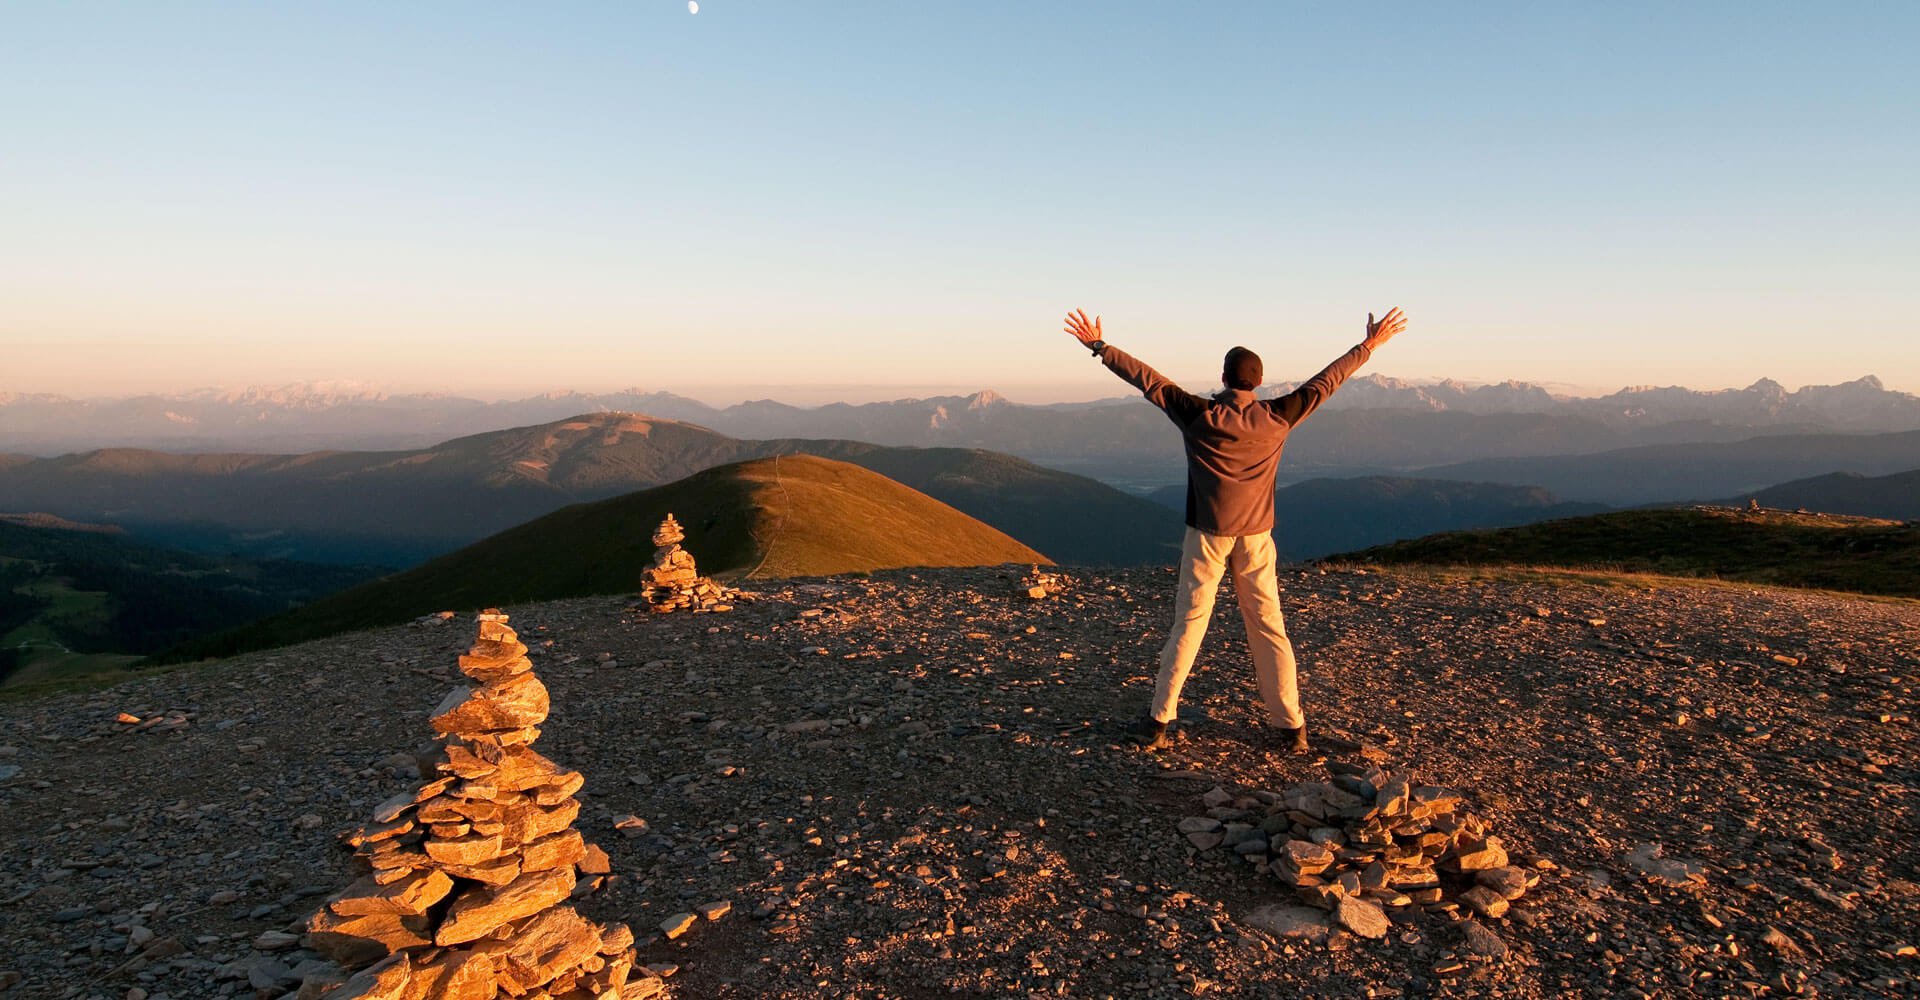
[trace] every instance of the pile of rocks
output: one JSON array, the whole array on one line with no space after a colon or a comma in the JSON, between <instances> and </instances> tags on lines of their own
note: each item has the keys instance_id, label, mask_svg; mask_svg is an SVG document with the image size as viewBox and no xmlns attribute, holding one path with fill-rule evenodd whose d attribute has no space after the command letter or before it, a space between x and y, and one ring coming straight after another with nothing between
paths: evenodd
<instances>
[{"instance_id":1,"label":"pile of rocks","mask_svg":"<svg viewBox=\"0 0 1920 1000\"><path fill-rule=\"evenodd\" d=\"M459 686L434 710L431 723L441 739L435 779L379 805L369 824L348 836L364 875L330 900L307 922L305 944L340 965L339 985L313 995L364 1000L461 1000L502 997L554 1000L634 1000L664 993L660 979L636 967L632 932L624 925L599 926L566 903L608 872L607 856L573 828L583 776L563 769L531 748L549 711L549 697L504 615L493 609L478 615L479 639L458 666L480 686Z\"/></svg>"},{"instance_id":2,"label":"pile of rocks","mask_svg":"<svg viewBox=\"0 0 1920 1000\"><path fill-rule=\"evenodd\" d=\"M1042 572L1039 566L1033 565L1030 570L1020 581L1019 590L1029 599L1038 600L1064 593L1074 582L1068 574L1059 572Z\"/></svg>"},{"instance_id":3,"label":"pile of rocks","mask_svg":"<svg viewBox=\"0 0 1920 1000\"><path fill-rule=\"evenodd\" d=\"M186 729L193 723L196 713L180 710L155 712L141 707L132 711L122 711L117 714L115 721L126 732L168 733Z\"/></svg>"},{"instance_id":4,"label":"pile of rocks","mask_svg":"<svg viewBox=\"0 0 1920 1000\"><path fill-rule=\"evenodd\" d=\"M642 594L653 612L666 612L690 608L697 611L730 611L735 593L715 582L700 576L693 556L679 545L685 538L684 530L670 512L654 533L652 540L656 548L654 564L643 573Z\"/></svg>"},{"instance_id":5,"label":"pile of rocks","mask_svg":"<svg viewBox=\"0 0 1920 1000\"><path fill-rule=\"evenodd\" d=\"M1407 774L1329 761L1330 781L1300 783L1277 793L1262 791L1240 797L1218 787L1205 795L1206 814L1182 819L1179 829L1197 849L1230 851L1279 881L1307 907L1269 908L1255 922L1291 935L1320 936L1335 925L1363 938L1385 938L1394 920L1419 910L1455 917L1499 918L1539 880L1539 873L1511 865L1505 847L1467 807L1461 794L1441 787L1416 784Z\"/></svg>"}]
</instances>

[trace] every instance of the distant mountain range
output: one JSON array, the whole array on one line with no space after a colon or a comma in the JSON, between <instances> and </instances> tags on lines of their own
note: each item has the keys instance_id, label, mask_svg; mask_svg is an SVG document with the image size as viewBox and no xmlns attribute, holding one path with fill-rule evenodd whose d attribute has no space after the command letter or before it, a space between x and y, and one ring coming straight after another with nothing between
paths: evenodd
<instances>
[{"instance_id":1,"label":"distant mountain range","mask_svg":"<svg viewBox=\"0 0 1920 1000\"><path fill-rule=\"evenodd\" d=\"M1483 459L1423 469L1422 477L1538 486L1570 499L1621 506L1749 494L1784 481L1839 472L1868 476L1881 476L1920 468L1920 430L1885 434L1782 434L1724 442L1692 442L1644 446L1587 454L1568 454Z\"/></svg>"},{"instance_id":2,"label":"distant mountain range","mask_svg":"<svg viewBox=\"0 0 1920 1000\"><path fill-rule=\"evenodd\" d=\"M1399 477L1317 478L1281 488L1276 493L1275 541L1284 559L1303 560L1443 531L1508 526L1605 511L1604 505L1566 502L1541 488ZM1171 509L1184 511L1185 489L1181 485L1157 490L1150 496Z\"/></svg>"},{"instance_id":3,"label":"distant mountain range","mask_svg":"<svg viewBox=\"0 0 1920 1000\"><path fill-rule=\"evenodd\" d=\"M701 573L745 580L825 575L894 568L1044 563L1046 557L994 528L881 475L855 465L804 455L790 455L719 466L670 484L601 501L570 506L488 538L410 570L374 581L234 632L185 644L163 658L173 660L220 656L363 628L402 622L432 612L635 591L641 569L654 558L651 531L670 512L685 524L687 551L696 555Z\"/></svg>"},{"instance_id":4,"label":"distant mountain range","mask_svg":"<svg viewBox=\"0 0 1920 1000\"><path fill-rule=\"evenodd\" d=\"M1157 504L1087 478L982 449L890 447L836 439L739 439L696 424L627 414L591 413L545 424L458 438L418 450L287 455L182 453L120 448L45 458L0 454L0 510L29 510L124 527L153 542L195 549L342 563L408 566L565 506L671 482L712 466L780 454L811 454L860 464L975 516L1063 563L1124 565L1167 562L1177 544L1184 487L1163 488ZM1487 459L1428 468L1413 476L1322 477L1282 488L1277 498L1282 550L1296 559L1442 530L1507 525L1616 506L1735 497L1787 480L1840 472L1877 476L1920 469L1920 430L1889 434L1776 434L1733 441L1689 441L1599 452ZM1367 428L1356 440L1391 441L1395 425L1431 458L1448 453L1445 438L1463 422L1539 422L1539 416L1353 409L1315 416L1300 431L1301 438L1330 427ZM1517 425L1504 436L1512 449L1553 451L1558 443L1531 438ZM1166 437L1177 437L1156 410L1129 404L1115 412L1147 415ZM1849 511L1885 513L1884 506Z\"/></svg>"},{"instance_id":5,"label":"distant mountain range","mask_svg":"<svg viewBox=\"0 0 1920 1000\"><path fill-rule=\"evenodd\" d=\"M566 506L672 482L712 467L771 455L812 454L867 466L1003 530L1058 561L1086 564L1165 562L1178 542L1177 518L1157 505L1094 481L1006 456L965 449L903 449L834 440L739 440L696 425L626 414L598 413L536 426L458 438L429 448L390 452L320 452L300 455L186 454L121 448L47 458L0 456L0 510L42 510L72 519L115 523L151 540L217 552L238 551L326 561L406 566Z\"/></svg>"},{"instance_id":6,"label":"distant mountain range","mask_svg":"<svg viewBox=\"0 0 1920 1000\"><path fill-rule=\"evenodd\" d=\"M494 403L451 396L386 394L357 387L321 385L92 400L0 393L0 450L40 455L125 446L187 451L302 452L321 449L413 449L461 436L546 423L589 411L630 412L689 422L741 439L830 438L892 446L977 448L1001 452L1118 483L1160 485L1179 479L1179 437L1156 410L1132 396L1054 406L1016 404L994 393L805 408L762 399L720 408L667 392L555 393ZM1472 386L1457 382L1417 383L1369 374L1351 381L1295 436L1286 470L1291 478L1395 472L1488 458L1575 454L1654 444L1717 442L1781 433L1880 433L1920 429L1920 396L1888 389L1874 377L1790 391L1767 379L1737 390L1634 387L1596 398L1568 397L1525 383ZM1267 387L1268 395L1292 388L1285 383Z\"/></svg>"}]
</instances>

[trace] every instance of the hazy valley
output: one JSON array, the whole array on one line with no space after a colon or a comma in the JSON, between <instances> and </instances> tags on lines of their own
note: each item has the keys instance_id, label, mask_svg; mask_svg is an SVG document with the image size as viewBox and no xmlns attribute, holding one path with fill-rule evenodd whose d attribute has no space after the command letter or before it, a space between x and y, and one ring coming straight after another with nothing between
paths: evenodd
<instances>
[{"instance_id":1,"label":"hazy valley","mask_svg":"<svg viewBox=\"0 0 1920 1000\"><path fill-rule=\"evenodd\" d=\"M667 393L554 394L494 405L456 398L347 393L304 387L275 392L208 393L87 403L33 396L0 399L0 435L13 442L48 441L61 421L75 442L103 432L99 420L167 440L175 450L115 447L45 456L0 454L0 510L108 524L203 577L219 564L232 593L248 593L265 566L308 583L186 617L169 642L125 642L92 651L121 660L178 645L177 654L241 648L395 621L442 607L616 592L629 584L652 522L676 505L719 573L744 573L755 529L783 505L742 498L703 514L707 470L788 455L851 463L924 496L1039 558L1070 565L1167 565L1176 550L1183 502L1177 436L1158 412L1136 399L1026 407L993 395L802 408L762 401L718 409ZM1789 392L1771 382L1729 392L1637 388L1594 399L1560 397L1521 383L1477 387L1358 378L1290 441L1276 500L1277 540L1287 559L1321 558L1440 533L1516 527L1650 504L1713 501L1902 520L1917 516L1913 478L1920 466L1920 401L1867 380ZM391 440L569 409L562 418L397 450L334 450L284 454L198 450L218 440ZM376 566L407 573L205 646L215 633L368 578ZM847 542L862 553L846 566L805 560L790 569L802 574L913 565L914 554ZM1658 557L1659 530L1617 539L1616 564L1641 566ZM520 538L564 554L530 575L490 571L535 558ZM47 600L15 587L15 628L46 616ZM797 514L797 525L845 512L845 493ZM1596 565L1595 550L1568 543L1571 564ZM615 404L651 406L649 414L590 409ZM76 605L110 606L108 590L97 590ZM1075 475L1012 451L1103 475ZM29 628L13 644L44 638Z\"/></svg>"}]
</instances>

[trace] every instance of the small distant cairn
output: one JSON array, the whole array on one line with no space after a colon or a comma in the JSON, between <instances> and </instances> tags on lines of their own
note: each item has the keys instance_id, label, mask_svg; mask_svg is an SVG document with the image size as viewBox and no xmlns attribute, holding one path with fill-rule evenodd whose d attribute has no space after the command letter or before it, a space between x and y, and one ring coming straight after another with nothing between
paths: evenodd
<instances>
[{"instance_id":1,"label":"small distant cairn","mask_svg":"<svg viewBox=\"0 0 1920 1000\"><path fill-rule=\"evenodd\" d=\"M347 836L364 876L333 897L307 922L306 944L343 967L339 985L313 994L336 1000L489 1000L508 997L559 1000L636 1000L665 994L664 982L644 968L636 968L633 933L623 924L600 926L581 916L567 901L598 884L609 869L607 856L574 829L583 779L531 749L549 712L549 697L503 613L491 609L478 615L478 640L458 666L480 686L458 686L435 710L430 722L441 739L434 766L441 776L377 806L370 823Z\"/></svg>"},{"instance_id":2,"label":"small distant cairn","mask_svg":"<svg viewBox=\"0 0 1920 1000\"><path fill-rule=\"evenodd\" d=\"M1029 599L1040 600L1063 593L1073 584L1072 578L1067 574L1059 572L1043 572L1038 565L1032 565L1030 571L1020 580L1019 592Z\"/></svg>"},{"instance_id":3,"label":"small distant cairn","mask_svg":"<svg viewBox=\"0 0 1920 1000\"><path fill-rule=\"evenodd\" d=\"M684 530L670 512L653 534L652 540L656 548L654 564L643 573L642 594L653 612L667 612L690 608L696 611L729 611L735 593L711 580L700 576L693 556L679 545L685 538Z\"/></svg>"},{"instance_id":4,"label":"small distant cairn","mask_svg":"<svg viewBox=\"0 0 1920 1000\"><path fill-rule=\"evenodd\" d=\"M1183 819L1178 828L1199 851L1228 851L1273 877L1305 906L1266 907L1250 916L1249 922L1289 936L1321 937L1337 926L1363 938L1385 938L1392 925L1386 911L1418 906L1429 913L1497 920L1539 880L1539 873L1512 866L1505 847L1467 807L1463 795L1443 787L1415 784L1408 774L1329 761L1330 781L1300 783L1277 793L1264 791L1240 796L1219 787L1203 796L1207 814ZM1468 948L1483 957L1506 952L1494 933L1468 919Z\"/></svg>"}]
</instances>

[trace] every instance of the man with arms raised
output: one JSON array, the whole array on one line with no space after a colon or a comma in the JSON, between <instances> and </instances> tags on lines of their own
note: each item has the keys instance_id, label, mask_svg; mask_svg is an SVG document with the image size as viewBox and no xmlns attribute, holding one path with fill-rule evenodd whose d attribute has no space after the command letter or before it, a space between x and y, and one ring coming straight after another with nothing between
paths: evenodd
<instances>
[{"instance_id":1,"label":"man with arms raised","mask_svg":"<svg viewBox=\"0 0 1920 1000\"><path fill-rule=\"evenodd\" d=\"M1171 633L1161 653L1154 695L1148 714L1131 724L1128 735L1148 750L1165 747L1166 725L1175 719L1180 693L1197 655L1224 571L1231 570L1254 664L1257 685L1281 748L1302 753L1309 747L1298 693L1296 666L1277 595L1275 547L1272 538L1276 470L1287 435L1369 359L1373 351L1406 328L1404 316L1397 307L1378 322L1369 313L1365 339L1294 391L1264 402L1254 395L1263 378L1261 358L1245 347L1235 347L1225 355L1222 377L1225 389L1208 398L1188 393L1142 362L1104 341L1099 317L1089 321L1082 310L1066 316L1066 331L1170 418L1181 429L1187 462L1186 526Z\"/></svg>"}]
</instances>

